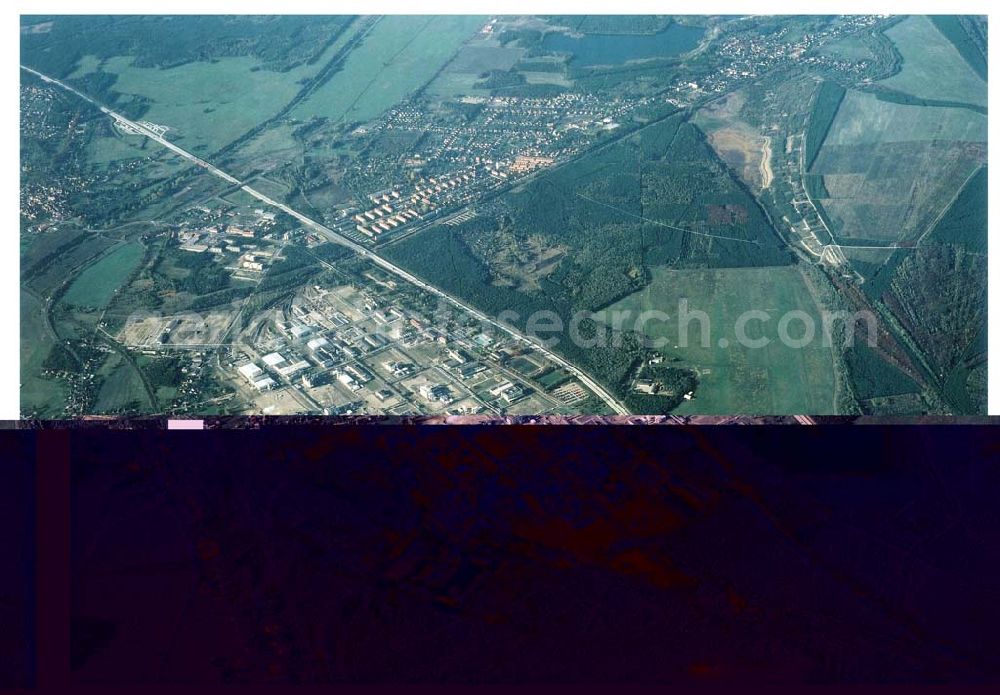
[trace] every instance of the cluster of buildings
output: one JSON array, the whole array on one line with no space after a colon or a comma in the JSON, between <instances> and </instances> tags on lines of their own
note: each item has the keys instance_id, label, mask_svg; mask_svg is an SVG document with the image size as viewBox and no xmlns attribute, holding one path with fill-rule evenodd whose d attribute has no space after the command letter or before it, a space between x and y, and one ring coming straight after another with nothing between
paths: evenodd
<instances>
[{"instance_id":1,"label":"cluster of buildings","mask_svg":"<svg viewBox=\"0 0 1000 695\"><path fill-rule=\"evenodd\" d=\"M471 163L436 175L420 176L405 186L398 186L369 195L370 206L363 210L346 210L341 214L350 218L333 224L337 231L351 238L372 241L381 239L388 233L416 230L425 226L416 224L434 222L450 210L467 205L486 192L502 185L510 176L510 163L477 159ZM522 170L531 170L531 164L522 163Z\"/></svg>"},{"instance_id":2,"label":"cluster of buildings","mask_svg":"<svg viewBox=\"0 0 1000 695\"><path fill-rule=\"evenodd\" d=\"M637 107L646 103L648 98L606 100L595 95L575 93L563 93L549 97L494 96L486 97L465 96L455 103L478 109L478 113L469 121L447 122L439 110L427 105L412 103L389 112L378 122L365 131L368 136L375 137L382 131L408 132L420 135L421 151L410 156L406 162L409 166L420 166L432 162L443 164L468 164L478 160L509 161L520 155L556 158L571 156L586 146L589 135L617 126Z\"/></svg>"},{"instance_id":3,"label":"cluster of buildings","mask_svg":"<svg viewBox=\"0 0 1000 695\"><path fill-rule=\"evenodd\" d=\"M71 209L69 201L74 195L97 188L114 177L141 171L149 156L108 163L104 171L85 172L78 166L61 166L54 171L46 169L36 173L32 166L32 157L23 155L21 165L20 208L21 222L28 231L37 232L47 231L55 224L79 214ZM62 114L54 103L56 97L52 86L22 83L20 89L20 130L22 142L58 142L65 137L82 141L87 129L95 127L92 123L80 124L75 116L68 124L57 116Z\"/></svg>"},{"instance_id":4,"label":"cluster of buildings","mask_svg":"<svg viewBox=\"0 0 1000 695\"><path fill-rule=\"evenodd\" d=\"M408 198L402 199L399 190L393 190L389 192L370 196L371 200L375 205L369 209L354 215L353 219L356 223L356 230L372 240L382 234L400 227L414 221L421 219L421 214L416 211L413 206L421 206L432 209L430 200L420 191L413 192Z\"/></svg>"},{"instance_id":5,"label":"cluster of buildings","mask_svg":"<svg viewBox=\"0 0 1000 695\"><path fill-rule=\"evenodd\" d=\"M242 384L243 397L250 402L269 403L281 393L293 393L300 403L310 403L309 409L331 413L358 412L405 414L428 412L470 412L499 413L515 406L528 410L558 411L576 398L567 391L575 383L582 399L590 394L572 380L558 394L546 394L546 387L532 380L533 376L552 370L545 357L504 334L486 335L479 324L470 320L435 322L413 313L406 299L410 294L373 281L369 284L305 288L290 306L264 319L264 325L252 320L243 340L242 356L230 364L233 383Z\"/></svg>"},{"instance_id":6,"label":"cluster of buildings","mask_svg":"<svg viewBox=\"0 0 1000 695\"><path fill-rule=\"evenodd\" d=\"M495 397L500 399L504 403L509 405L521 399L525 394L524 388L509 381L505 381L501 384L489 390L490 394Z\"/></svg>"},{"instance_id":7,"label":"cluster of buildings","mask_svg":"<svg viewBox=\"0 0 1000 695\"><path fill-rule=\"evenodd\" d=\"M389 185L387 189L369 196L369 206L341 209L339 218L330 224L340 233L359 242L379 241L403 231L415 231L462 206L469 206L496 189L510 185L518 178L582 152L601 132L618 127L638 107L647 104L648 98L607 100L590 94L564 93L548 97L518 97L514 96L464 97L457 101L477 111L472 119L455 121L443 118L439 106L414 101L392 110L357 135L369 138L368 156L352 170L353 186L361 189ZM387 132L412 134L419 146L401 158L395 153L379 154L378 139ZM399 185L400 178L408 178L407 184Z\"/></svg>"},{"instance_id":8,"label":"cluster of buildings","mask_svg":"<svg viewBox=\"0 0 1000 695\"><path fill-rule=\"evenodd\" d=\"M725 65L713 69L694 81L687 80L674 85L670 91L672 97L683 102L689 102L699 95L720 93L731 90L736 82L753 80L768 72L780 67L806 63L854 72L864 71L871 61L851 62L809 53L814 49L848 35L874 27L885 18L879 15L852 15L838 18L821 29L790 38L788 27L783 27L772 33L756 32L750 26L748 31L737 31L721 38L715 50L718 56L725 59Z\"/></svg>"},{"instance_id":9,"label":"cluster of buildings","mask_svg":"<svg viewBox=\"0 0 1000 695\"><path fill-rule=\"evenodd\" d=\"M278 255L282 241L297 233L290 232L278 233L276 213L258 208L251 211L223 210L202 206L196 206L186 212L178 230L174 232L178 245L178 250L190 253L206 253L215 255L235 279L255 280Z\"/></svg>"},{"instance_id":10,"label":"cluster of buildings","mask_svg":"<svg viewBox=\"0 0 1000 695\"><path fill-rule=\"evenodd\" d=\"M227 252L240 253L247 245L248 240L261 239L269 239L269 233L276 223L276 213L259 208L254 210L252 214L239 212L235 210L222 211L204 206L198 206L192 209L194 216L193 222L200 225L197 229L193 229L187 224L183 224L176 236L181 250L197 253L207 252L221 255Z\"/></svg>"}]
</instances>

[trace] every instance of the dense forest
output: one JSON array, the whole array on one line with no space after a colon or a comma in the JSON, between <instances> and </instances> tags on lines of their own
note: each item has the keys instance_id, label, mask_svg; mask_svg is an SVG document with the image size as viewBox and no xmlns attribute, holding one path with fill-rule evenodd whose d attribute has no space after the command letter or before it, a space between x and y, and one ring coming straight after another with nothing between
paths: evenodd
<instances>
[{"instance_id":1,"label":"dense forest","mask_svg":"<svg viewBox=\"0 0 1000 695\"><path fill-rule=\"evenodd\" d=\"M852 346L845 351L844 358L850 373L852 384L859 398L864 399L909 393L917 393L921 388L910 378L893 366L882 359L867 344L864 339L857 339Z\"/></svg>"},{"instance_id":2,"label":"dense forest","mask_svg":"<svg viewBox=\"0 0 1000 695\"><path fill-rule=\"evenodd\" d=\"M988 180L987 167L984 166L971 178L940 220L928 237L928 241L932 242L960 244L972 252L986 253L988 237L987 231L988 215L987 197L988 193Z\"/></svg>"},{"instance_id":3,"label":"dense forest","mask_svg":"<svg viewBox=\"0 0 1000 695\"><path fill-rule=\"evenodd\" d=\"M918 248L901 262L891 282L891 294L886 295L885 299L932 361L939 377L956 366L986 322L987 281L985 257L967 252L963 247L951 245L929 245Z\"/></svg>"},{"instance_id":4,"label":"dense forest","mask_svg":"<svg viewBox=\"0 0 1000 695\"><path fill-rule=\"evenodd\" d=\"M568 27L573 31L586 34L654 34L664 30L673 22L670 16L644 15L554 15L546 18L554 25Z\"/></svg>"}]
</instances>

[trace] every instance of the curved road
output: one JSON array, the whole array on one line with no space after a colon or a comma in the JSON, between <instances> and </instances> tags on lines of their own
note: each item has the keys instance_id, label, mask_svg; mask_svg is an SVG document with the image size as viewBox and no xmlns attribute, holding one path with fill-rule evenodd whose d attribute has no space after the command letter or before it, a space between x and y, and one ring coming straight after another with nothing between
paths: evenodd
<instances>
[{"instance_id":1,"label":"curved road","mask_svg":"<svg viewBox=\"0 0 1000 695\"><path fill-rule=\"evenodd\" d=\"M429 284L363 246L339 234L326 226L259 192L215 166L168 141L158 134L109 109L83 93L64 83L21 64L21 68L48 83L54 84L72 93L96 107L119 123L147 137L231 184L240 186L245 192L263 202L286 213L322 235L332 242L340 244L404 280L443 299L452 305L482 321L503 331L522 343L529 345L572 374L607 404L618 415L629 415L628 409L605 388L574 365L552 352L533 337L529 336L514 328L489 317L439 288Z\"/></svg>"}]
</instances>

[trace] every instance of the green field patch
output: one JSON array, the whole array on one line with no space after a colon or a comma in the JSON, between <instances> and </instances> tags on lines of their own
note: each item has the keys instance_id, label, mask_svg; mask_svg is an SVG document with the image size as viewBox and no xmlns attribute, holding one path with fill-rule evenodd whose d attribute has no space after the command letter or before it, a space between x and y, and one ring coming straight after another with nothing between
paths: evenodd
<instances>
[{"instance_id":1,"label":"green field patch","mask_svg":"<svg viewBox=\"0 0 1000 695\"><path fill-rule=\"evenodd\" d=\"M92 55L85 55L80 58L74 71L67 76L68 80L82 77L96 72L100 66L102 61L99 57Z\"/></svg>"},{"instance_id":2,"label":"green field patch","mask_svg":"<svg viewBox=\"0 0 1000 695\"><path fill-rule=\"evenodd\" d=\"M525 49L519 48L485 44L470 44L461 48L457 54L447 66L445 71L449 73L469 73L478 75L482 73L494 70L506 71L511 69L525 53Z\"/></svg>"},{"instance_id":3,"label":"green field patch","mask_svg":"<svg viewBox=\"0 0 1000 695\"><path fill-rule=\"evenodd\" d=\"M677 365L697 370L699 385L694 399L683 403L677 412L688 414L828 414L833 412L833 349L823 346L821 315L799 271L793 267L780 267L710 270L678 270L660 267L652 269L652 280L646 288L607 307L601 318L608 322L615 312L628 311L633 318L650 309L665 312L671 319L648 321L644 331L650 338L665 338L664 353L681 358ZM815 341L799 349L782 344L777 331L780 317L793 310L803 311L813 320L816 330ZM688 347L682 347L679 329L679 302L688 299L688 312L703 311L709 317L708 346L702 346L701 325L695 320L688 324ZM736 320L745 312L752 310L766 311L771 320L747 322L746 333L750 339L767 338L771 342L764 348L743 347L736 339ZM795 339L804 335L802 321L794 320L788 326L788 335Z\"/></svg>"},{"instance_id":4,"label":"green field patch","mask_svg":"<svg viewBox=\"0 0 1000 695\"><path fill-rule=\"evenodd\" d=\"M560 368L555 368L536 378L536 380L542 387L548 391L553 389L569 380L572 377L570 373Z\"/></svg>"},{"instance_id":5,"label":"green field patch","mask_svg":"<svg viewBox=\"0 0 1000 695\"><path fill-rule=\"evenodd\" d=\"M157 399L160 404L168 403L177 397L178 389L172 386L159 386L155 391Z\"/></svg>"},{"instance_id":6,"label":"green field patch","mask_svg":"<svg viewBox=\"0 0 1000 695\"><path fill-rule=\"evenodd\" d=\"M877 57L870 46L868 39L860 34L854 34L822 46L819 51L820 53L837 59L854 61L873 60Z\"/></svg>"},{"instance_id":7,"label":"green field patch","mask_svg":"<svg viewBox=\"0 0 1000 695\"><path fill-rule=\"evenodd\" d=\"M303 121L319 115L335 121L365 122L377 116L423 86L452 58L462 45L485 21L483 17L465 16L388 16L381 19L359 46L353 49L338 72L291 113Z\"/></svg>"},{"instance_id":8,"label":"green field patch","mask_svg":"<svg viewBox=\"0 0 1000 695\"><path fill-rule=\"evenodd\" d=\"M53 260L56 254L81 243L85 240L85 232L74 224L64 224L57 228L53 228L41 233L30 233L22 235L20 246L21 271L23 275L36 264L47 259Z\"/></svg>"},{"instance_id":9,"label":"green field patch","mask_svg":"<svg viewBox=\"0 0 1000 695\"><path fill-rule=\"evenodd\" d=\"M973 34L985 44L985 38L979 28L985 29L985 22L981 25L976 24L975 19L971 17L960 17L952 15L936 15L929 17L935 26L954 46L979 77L985 81L988 77L988 62L986 56L973 39Z\"/></svg>"},{"instance_id":10,"label":"green field patch","mask_svg":"<svg viewBox=\"0 0 1000 695\"><path fill-rule=\"evenodd\" d=\"M965 109L942 107L927 107L894 103L878 99L874 94L849 89L838 111L825 142L823 157L827 146L889 143L896 142L922 142L936 139L973 142L985 142L987 135L987 120L985 116Z\"/></svg>"},{"instance_id":11,"label":"green field patch","mask_svg":"<svg viewBox=\"0 0 1000 695\"><path fill-rule=\"evenodd\" d=\"M117 76L111 89L126 95L137 95L150 100L150 107L142 119L169 127L166 137L188 149L208 153L219 149L277 112L299 92L302 81L312 76L322 66L322 60L315 64L303 64L284 73L265 69L258 60L249 56L220 58L210 62L193 62L170 68L135 67L131 56L120 56L105 61L104 70Z\"/></svg>"},{"instance_id":12,"label":"green field patch","mask_svg":"<svg viewBox=\"0 0 1000 695\"><path fill-rule=\"evenodd\" d=\"M303 154L303 144L297 140L294 134L296 126L289 124L271 126L243 143L226 157L226 166L231 162L237 171L260 170L267 170L288 162L298 160Z\"/></svg>"},{"instance_id":13,"label":"green field patch","mask_svg":"<svg viewBox=\"0 0 1000 695\"><path fill-rule=\"evenodd\" d=\"M98 372L98 376L103 378L94 406L94 413L112 413L124 410L141 410L148 411L151 404L140 377L134 368L117 355L113 355Z\"/></svg>"},{"instance_id":14,"label":"green field patch","mask_svg":"<svg viewBox=\"0 0 1000 695\"><path fill-rule=\"evenodd\" d=\"M249 184L252 188L277 201L285 201L286 197L290 191L289 185L263 177L259 177L252 180Z\"/></svg>"},{"instance_id":15,"label":"green field patch","mask_svg":"<svg viewBox=\"0 0 1000 695\"><path fill-rule=\"evenodd\" d=\"M80 268L104 252L115 243L110 239L90 234L84 233L74 241L43 257L35 256L30 260L22 260L22 268L26 271L21 280L42 296L49 296Z\"/></svg>"},{"instance_id":16,"label":"green field patch","mask_svg":"<svg viewBox=\"0 0 1000 695\"><path fill-rule=\"evenodd\" d=\"M261 201L240 188L232 188L224 194L219 196L219 199L225 202L241 208L254 207L260 207Z\"/></svg>"},{"instance_id":17,"label":"green field patch","mask_svg":"<svg viewBox=\"0 0 1000 695\"><path fill-rule=\"evenodd\" d=\"M125 135L117 134L110 136L95 136L87 145L87 155L88 161L97 164L105 164L118 161L146 157L159 153L159 146L151 144L147 137L139 135Z\"/></svg>"},{"instance_id":18,"label":"green field patch","mask_svg":"<svg viewBox=\"0 0 1000 695\"><path fill-rule=\"evenodd\" d=\"M22 413L37 412L43 416L56 417L61 416L67 390L63 383L55 379L42 376L43 366L53 347L54 339L47 329L43 315L43 308L41 302L29 293L22 290L20 296L20 406Z\"/></svg>"},{"instance_id":19,"label":"green field patch","mask_svg":"<svg viewBox=\"0 0 1000 695\"><path fill-rule=\"evenodd\" d=\"M807 191L812 198L830 198L831 196L824 183L824 176L815 174L807 174L804 178L804 183Z\"/></svg>"},{"instance_id":20,"label":"green field patch","mask_svg":"<svg viewBox=\"0 0 1000 695\"><path fill-rule=\"evenodd\" d=\"M886 31L886 35L896 46L903 57L902 71L878 84L919 97L931 99L953 100L983 106L987 104L987 85L976 73L951 42L939 31L928 17L917 16L906 19Z\"/></svg>"},{"instance_id":21,"label":"green field patch","mask_svg":"<svg viewBox=\"0 0 1000 695\"><path fill-rule=\"evenodd\" d=\"M302 193L311 207L322 211L347 202L353 199L353 195L350 190L342 186L335 184L331 184Z\"/></svg>"},{"instance_id":22,"label":"green field patch","mask_svg":"<svg viewBox=\"0 0 1000 695\"><path fill-rule=\"evenodd\" d=\"M480 97L486 97L490 95L490 90L481 87L481 80L479 75L470 73L454 73L445 71L440 74L427 86L426 94L433 97L444 98L461 96Z\"/></svg>"},{"instance_id":23,"label":"green field patch","mask_svg":"<svg viewBox=\"0 0 1000 695\"><path fill-rule=\"evenodd\" d=\"M841 251L851 262L852 266L867 279L875 274L881 266L885 264L893 254L894 250L890 248L869 248L841 247Z\"/></svg>"},{"instance_id":24,"label":"green field patch","mask_svg":"<svg viewBox=\"0 0 1000 695\"><path fill-rule=\"evenodd\" d=\"M81 307L102 308L109 302L115 292L138 265L144 254L144 247L139 242L129 242L116 248L82 271L70 285L62 299L65 304Z\"/></svg>"},{"instance_id":25,"label":"green field patch","mask_svg":"<svg viewBox=\"0 0 1000 695\"><path fill-rule=\"evenodd\" d=\"M572 82L566 75L556 72L542 71L544 72L520 72L524 77L527 84L549 84L567 88L571 86Z\"/></svg>"},{"instance_id":26,"label":"green field patch","mask_svg":"<svg viewBox=\"0 0 1000 695\"><path fill-rule=\"evenodd\" d=\"M849 90L809 173L821 175L829 196L823 203L830 225L838 239L847 240L858 238L881 240L885 244L906 240L915 240L925 233L952 201L964 182L985 161L986 117L966 109L904 105L880 100L873 94Z\"/></svg>"},{"instance_id":27,"label":"green field patch","mask_svg":"<svg viewBox=\"0 0 1000 695\"><path fill-rule=\"evenodd\" d=\"M827 174L821 176L826 193L826 198L851 198L856 195L859 189L864 184L865 176L862 172L861 174Z\"/></svg>"}]
</instances>

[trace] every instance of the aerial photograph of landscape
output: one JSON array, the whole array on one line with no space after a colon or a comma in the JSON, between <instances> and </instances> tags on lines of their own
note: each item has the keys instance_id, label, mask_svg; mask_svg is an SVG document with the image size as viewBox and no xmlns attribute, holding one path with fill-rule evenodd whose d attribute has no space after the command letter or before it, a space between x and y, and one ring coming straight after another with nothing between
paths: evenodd
<instances>
[{"instance_id":1,"label":"aerial photograph of landscape","mask_svg":"<svg viewBox=\"0 0 1000 695\"><path fill-rule=\"evenodd\" d=\"M22 418L274 416L639 416L973 416L987 413L987 19L963 15L654 16L24 15L20 17L20 402Z\"/></svg>"}]
</instances>

